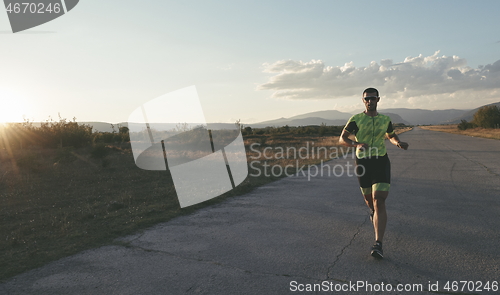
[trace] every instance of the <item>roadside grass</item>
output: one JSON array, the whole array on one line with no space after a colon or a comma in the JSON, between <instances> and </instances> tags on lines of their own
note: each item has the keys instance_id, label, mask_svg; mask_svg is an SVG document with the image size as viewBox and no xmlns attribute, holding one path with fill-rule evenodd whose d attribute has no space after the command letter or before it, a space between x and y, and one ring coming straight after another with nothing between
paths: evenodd
<instances>
[{"instance_id":1,"label":"roadside grass","mask_svg":"<svg viewBox=\"0 0 500 295\"><path fill-rule=\"evenodd\" d=\"M444 125L422 126L418 126L425 130L444 132L463 135L485 138L495 139L500 140L500 129L491 129L478 127L476 128L472 128L464 130L459 130L456 123L452 125Z\"/></svg>"},{"instance_id":2,"label":"roadside grass","mask_svg":"<svg viewBox=\"0 0 500 295\"><path fill-rule=\"evenodd\" d=\"M114 239L171 219L177 216L191 213L199 209L219 202L228 197L244 194L261 185L276 180L286 175L270 175L250 176L235 189L223 195L200 204L180 209L171 177L167 171L149 171L136 168L129 144L110 146L108 155L102 158L91 157L91 147L76 149L26 149L14 151L12 156L5 150L0 150L0 257L0 280L5 279L63 257L88 249L111 243ZM250 162L264 160L249 149L250 144L259 143L252 149L262 151L265 147L272 152L279 146L294 145L298 147L307 146L306 142L320 142L324 145L337 145L338 138L329 137L278 135L260 135L245 140ZM313 158L283 159L267 154L272 159L264 159L268 164L284 166L299 160L300 165L311 164L318 160ZM262 169L262 163L255 162L253 168Z\"/></svg>"},{"instance_id":3,"label":"roadside grass","mask_svg":"<svg viewBox=\"0 0 500 295\"><path fill-rule=\"evenodd\" d=\"M89 249L112 243L116 238L136 232L181 215L190 214L201 208L218 203L229 197L245 194L260 186L286 176L286 172L293 175L304 165L313 165L347 153L344 147L338 147L338 135L301 135L285 134L244 136L248 162L254 165L249 170L249 176L236 188L214 199L186 208L180 208L169 171L149 171L140 169L135 165L129 143L107 145L102 157L92 156L97 149L91 147L50 149L35 148L12 151L0 150L0 269L0 280L4 281L12 276L41 266L49 262ZM266 175L264 165L282 167ZM398 129L399 134L410 129ZM279 151L289 152L284 154Z\"/></svg>"}]
</instances>

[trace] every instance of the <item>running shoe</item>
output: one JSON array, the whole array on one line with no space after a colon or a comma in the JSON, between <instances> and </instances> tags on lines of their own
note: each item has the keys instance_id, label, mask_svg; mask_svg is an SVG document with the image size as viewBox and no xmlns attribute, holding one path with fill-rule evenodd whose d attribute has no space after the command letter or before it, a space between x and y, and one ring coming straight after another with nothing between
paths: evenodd
<instances>
[{"instance_id":1,"label":"running shoe","mask_svg":"<svg viewBox=\"0 0 500 295\"><path fill-rule=\"evenodd\" d=\"M374 210L371 210L370 208L370 217L369 215L371 223L373 224Z\"/></svg>"},{"instance_id":2,"label":"running shoe","mask_svg":"<svg viewBox=\"0 0 500 295\"><path fill-rule=\"evenodd\" d=\"M371 251L371 255L376 258L383 258L383 254L382 245L380 242L377 242L372 246Z\"/></svg>"}]
</instances>

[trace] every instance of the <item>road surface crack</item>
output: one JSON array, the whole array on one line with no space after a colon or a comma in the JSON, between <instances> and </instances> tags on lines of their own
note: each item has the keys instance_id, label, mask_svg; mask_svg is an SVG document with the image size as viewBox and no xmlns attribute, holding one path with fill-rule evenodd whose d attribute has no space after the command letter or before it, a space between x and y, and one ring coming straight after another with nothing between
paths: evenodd
<instances>
[{"instance_id":1,"label":"road surface crack","mask_svg":"<svg viewBox=\"0 0 500 295\"><path fill-rule=\"evenodd\" d=\"M491 170L489 167L482 163L478 161L473 160L467 157L461 153L455 150L451 150L462 157L468 161L469 161L477 165L482 167L483 168L489 173L498 177L500 177L500 175Z\"/></svg>"},{"instance_id":2,"label":"road surface crack","mask_svg":"<svg viewBox=\"0 0 500 295\"><path fill-rule=\"evenodd\" d=\"M350 247L353 242L358 234L359 234L362 227L366 222L367 222L368 218L367 216L364 221L357 227L356 231L351 239L347 245L342 248L340 252L336 257L335 261L333 263L329 268L328 266L326 280L334 279L330 276L330 275L333 269L336 265L348 247Z\"/></svg>"}]
</instances>

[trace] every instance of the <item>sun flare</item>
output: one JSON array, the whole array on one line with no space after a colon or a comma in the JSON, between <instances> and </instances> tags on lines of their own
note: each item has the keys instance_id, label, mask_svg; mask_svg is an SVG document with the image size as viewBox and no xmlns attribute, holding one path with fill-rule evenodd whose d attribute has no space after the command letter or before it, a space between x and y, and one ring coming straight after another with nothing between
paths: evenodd
<instances>
[{"instance_id":1,"label":"sun flare","mask_svg":"<svg viewBox=\"0 0 500 295\"><path fill-rule=\"evenodd\" d=\"M25 117L27 118L30 107L24 99L14 93L4 89L0 88L0 123L19 122L23 122Z\"/></svg>"}]
</instances>

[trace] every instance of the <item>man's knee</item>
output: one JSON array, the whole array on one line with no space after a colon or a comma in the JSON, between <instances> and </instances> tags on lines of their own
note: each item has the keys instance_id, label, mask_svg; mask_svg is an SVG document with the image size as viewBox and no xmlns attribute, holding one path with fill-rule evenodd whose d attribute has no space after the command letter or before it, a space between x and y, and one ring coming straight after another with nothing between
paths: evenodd
<instances>
[{"instance_id":1,"label":"man's knee","mask_svg":"<svg viewBox=\"0 0 500 295\"><path fill-rule=\"evenodd\" d=\"M363 196L365 199L366 200L373 200L373 195L371 194L363 194Z\"/></svg>"},{"instance_id":2,"label":"man's knee","mask_svg":"<svg viewBox=\"0 0 500 295\"><path fill-rule=\"evenodd\" d=\"M380 202L384 203L388 196L388 191L375 191L375 192L373 197L375 202Z\"/></svg>"}]
</instances>

